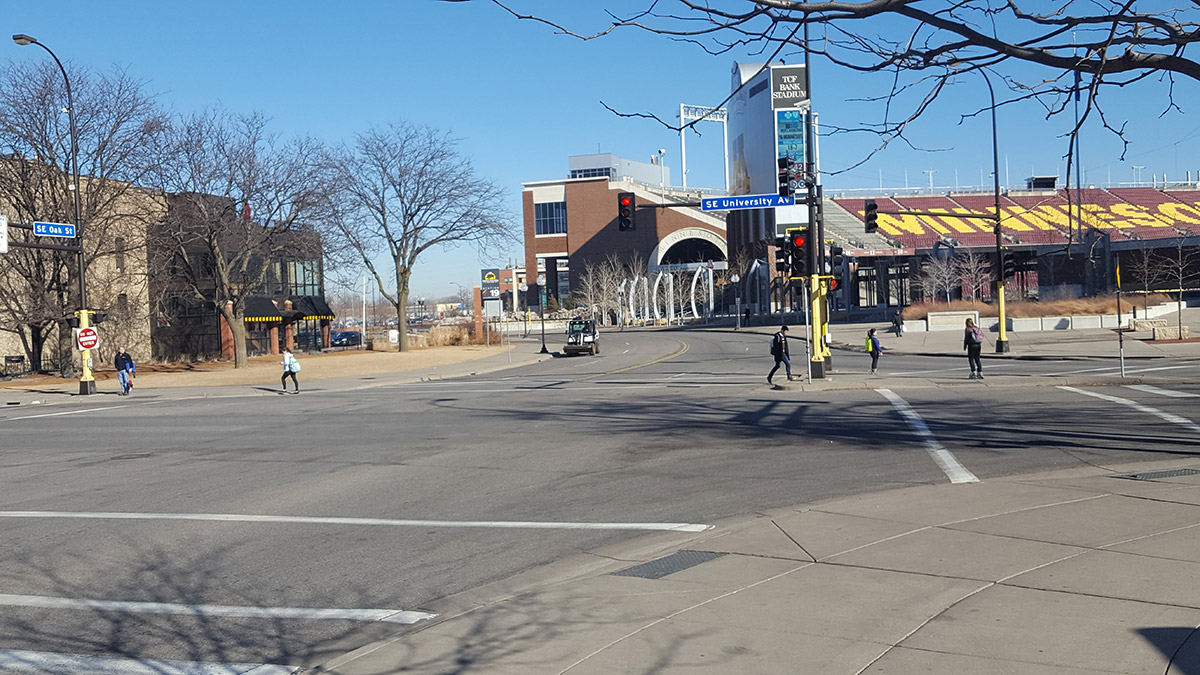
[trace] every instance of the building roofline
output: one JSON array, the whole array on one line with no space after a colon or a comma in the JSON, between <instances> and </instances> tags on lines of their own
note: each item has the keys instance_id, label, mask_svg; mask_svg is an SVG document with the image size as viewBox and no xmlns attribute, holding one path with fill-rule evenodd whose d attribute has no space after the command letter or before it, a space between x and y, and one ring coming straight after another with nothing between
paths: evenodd
<instances>
[{"instance_id":1,"label":"building roofline","mask_svg":"<svg viewBox=\"0 0 1200 675\"><path fill-rule=\"evenodd\" d=\"M521 183L524 188L536 187L550 185L570 183L596 181L609 181L610 179L606 176L592 176L594 177L574 178L565 178L553 180L548 180L524 182Z\"/></svg>"}]
</instances>

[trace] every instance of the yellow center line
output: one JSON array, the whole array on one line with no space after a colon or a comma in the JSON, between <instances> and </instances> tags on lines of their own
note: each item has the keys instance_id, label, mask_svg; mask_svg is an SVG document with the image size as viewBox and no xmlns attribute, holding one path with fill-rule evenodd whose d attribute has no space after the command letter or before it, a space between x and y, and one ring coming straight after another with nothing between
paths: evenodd
<instances>
[{"instance_id":1,"label":"yellow center line","mask_svg":"<svg viewBox=\"0 0 1200 675\"><path fill-rule=\"evenodd\" d=\"M623 368L602 373L585 376L579 379L584 380L609 375L616 374L644 367L675 358L687 352L690 346L687 343L681 342L682 347L679 351L651 361Z\"/></svg>"}]
</instances>

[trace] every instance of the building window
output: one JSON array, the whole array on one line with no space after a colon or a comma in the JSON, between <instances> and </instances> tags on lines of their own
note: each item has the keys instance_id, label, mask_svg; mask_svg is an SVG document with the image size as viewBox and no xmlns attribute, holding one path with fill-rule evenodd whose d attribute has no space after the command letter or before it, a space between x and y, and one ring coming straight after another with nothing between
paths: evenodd
<instances>
[{"instance_id":1,"label":"building window","mask_svg":"<svg viewBox=\"0 0 1200 675\"><path fill-rule=\"evenodd\" d=\"M565 234L567 230L567 215L565 202L535 203L535 234Z\"/></svg>"},{"instance_id":2,"label":"building window","mask_svg":"<svg viewBox=\"0 0 1200 675\"><path fill-rule=\"evenodd\" d=\"M119 294L117 298L117 306L118 312L123 313L128 313L128 299L127 294Z\"/></svg>"},{"instance_id":3,"label":"building window","mask_svg":"<svg viewBox=\"0 0 1200 675\"><path fill-rule=\"evenodd\" d=\"M115 264L118 272L125 272L125 240L122 236L115 238Z\"/></svg>"},{"instance_id":4,"label":"building window","mask_svg":"<svg viewBox=\"0 0 1200 675\"><path fill-rule=\"evenodd\" d=\"M582 178L599 177L601 176L613 180L613 169L610 167L602 168L574 169L569 172L569 178L573 179Z\"/></svg>"}]
</instances>

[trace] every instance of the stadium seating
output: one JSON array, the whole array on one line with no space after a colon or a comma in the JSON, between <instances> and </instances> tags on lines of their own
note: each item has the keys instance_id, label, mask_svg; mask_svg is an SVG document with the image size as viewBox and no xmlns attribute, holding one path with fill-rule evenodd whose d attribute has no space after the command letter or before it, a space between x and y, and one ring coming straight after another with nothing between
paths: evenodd
<instances>
[{"instance_id":1,"label":"stadium seating","mask_svg":"<svg viewBox=\"0 0 1200 675\"><path fill-rule=\"evenodd\" d=\"M1079 190L1012 191L1001 196L1001 227L1005 244L1055 244L1068 242L1068 234L1093 228L1106 233L1115 241L1171 238L1187 233L1200 234L1200 190L1161 190L1153 188L1088 188ZM995 245L991 220L955 217L954 213L971 213L990 216L994 211L994 195L986 193L941 195L875 197L881 212L879 216L879 233L906 247L927 248L939 240L965 247ZM834 201L859 218L863 217L863 199L840 198ZM902 211L945 212L945 216L910 216ZM1078 194L1082 207L1076 204Z\"/></svg>"}]
</instances>

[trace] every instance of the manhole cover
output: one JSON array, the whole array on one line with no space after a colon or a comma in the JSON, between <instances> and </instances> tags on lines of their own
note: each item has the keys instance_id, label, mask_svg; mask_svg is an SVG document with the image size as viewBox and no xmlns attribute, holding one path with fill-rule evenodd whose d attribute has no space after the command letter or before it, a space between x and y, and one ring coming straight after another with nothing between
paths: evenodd
<instances>
[{"instance_id":1,"label":"manhole cover","mask_svg":"<svg viewBox=\"0 0 1200 675\"><path fill-rule=\"evenodd\" d=\"M683 550L665 557L644 563L616 572L611 574L618 576L630 576L651 579L658 579L725 555L723 553Z\"/></svg>"},{"instance_id":2,"label":"manhole cover","mask_svg":"<svg viewBox=\"0 0 1200 675\"><path fill-rule=\"evenodd\" d=\"M1135 480L1154 480L1158 479L1200 474L1200 470L1192 469L1175 469L1175 470L1117 475L1112 476L1113 478Z\"/></svg>"}]
</instances>

